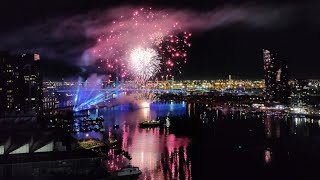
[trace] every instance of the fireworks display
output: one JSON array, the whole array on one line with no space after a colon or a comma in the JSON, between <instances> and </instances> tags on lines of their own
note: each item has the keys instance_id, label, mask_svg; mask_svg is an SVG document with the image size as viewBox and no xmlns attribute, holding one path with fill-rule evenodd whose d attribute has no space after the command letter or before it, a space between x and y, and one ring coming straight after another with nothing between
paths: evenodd
<instances>
[{"instance_id":1,"label":"fireworks display","mask_svg":"<svg viewBox=\"0 0 320 180\"><path fill-rule=\"evenodd\" d=\"M132 74L141 82L145 82L155 75L160 69L161 61L160 63L160 58L155 50L148 48L147 49L137 48L138 49L133 49L131 53L130 54L130 58L128 64L128 69L130 69Z\"/></svg>"},{"instance_id":2,"label":"fireworks display","mask_svg":"<svg viewBox=\"0 0 320 180\"><path fill-rule=\"evenodd\" d=\"M171 76L176 73L181 73L182 65L187 62L187 50L191 45L189 41L191 34L182 30L180 23L172 17L169 18L170 15L164 11L157 11L150 8L146 9L142 8L131 12L124 12L113 20L111 24L105 27L104 34L99 36L97 39L97 44L91 49L89 51L90 57L99 59L99 67L103 68L111 72L116 73L118 77L125 78L131 78L135 80L140 80L147 81L151 78L156 77L158 73L163 76Z\"/></svg>"}]
</instances>

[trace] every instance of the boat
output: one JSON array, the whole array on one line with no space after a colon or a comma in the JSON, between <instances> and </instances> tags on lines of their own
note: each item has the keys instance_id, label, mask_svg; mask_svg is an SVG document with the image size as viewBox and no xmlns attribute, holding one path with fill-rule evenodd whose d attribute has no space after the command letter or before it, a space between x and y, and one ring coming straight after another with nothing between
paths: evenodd
<instances>
[{"instance_id":1,"label":"boat","mask_svg":"<svg viewBox=\"0 0 320 180\"><path fill-rule=\"evenodd\" d=\"M97 132L100 130L100 126L98 125L94 125L93 128L94 131Z\"/></svg>"},{"instance_id":2,"label":"boat","mask_svg":"<svg viewBox=\"0 0 320 180\"><path fill-rule=\"evenodd\" d=\"M140 167L136 167L129 165L127 166L122 168L118 171L117 171L116 175L120 177L127 176L133 176L140 175L142 173L140 169L138 168Z\"/></svg>"},{"instance_id":3,"label":"boat","mask_svg":"<svg viewBox=\"0 0 320 180\"><path fill-rule=\"evenodd\" d=\"M148 127L159 127L161 125L160 121L150 120L148 121L146 121L139 123L139 125L141 128Z\"/></svg>"}]
</instances>

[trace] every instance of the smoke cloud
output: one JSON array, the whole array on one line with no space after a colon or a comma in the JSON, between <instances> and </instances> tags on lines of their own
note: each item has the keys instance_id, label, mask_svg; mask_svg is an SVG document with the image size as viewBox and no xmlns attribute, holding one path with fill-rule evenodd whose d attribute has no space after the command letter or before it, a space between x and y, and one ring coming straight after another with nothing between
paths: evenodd
<instances>
[{"instance_id":1,"label":"smoke cloud","mask_svg":"<svg viewBox=\"0 0 320 180\"><path fill-rule=\"evenodd\" d=\"M38 52L43 57L53 60L59 60L72 65L81 67L86 66L93 66L96 62L98 56L93 56L91 52L95 49L103 50L105 44L98 43L97 39L102 36L107 34L113 26L114 21L120 18L123 23L131 21L132 13L139 8L129 6L113 8L104 11L94 12L68 17L49 19L43 23L30 26L0 36L0 50L13 50L16 52ZM154 26L162 23L164 28L169 32L176 31L170 26L178 21L181 31L189 31L193 33L200 33L211 30L215 28L241 23L250 28L278 28L285 27L290 21L290 15L292 7L251 6L245 5L240 7L227 6L206 12L199 12L191 10L161 9L154 9L153 11L167 16L164 23L162 19L156 20L149 26ZM118 42L122 48L124 42L126 44L134 43L134 39ZM132 27L127 26L122 29L112 29L116 31L126 32L127 28L133 28ZM140 29L131 34L132 37L139 36L135 33L141 33ZM103 56L113 56L104 52ZM147 25L146 29L150 28Z\"/></svg>"}]
</instances>

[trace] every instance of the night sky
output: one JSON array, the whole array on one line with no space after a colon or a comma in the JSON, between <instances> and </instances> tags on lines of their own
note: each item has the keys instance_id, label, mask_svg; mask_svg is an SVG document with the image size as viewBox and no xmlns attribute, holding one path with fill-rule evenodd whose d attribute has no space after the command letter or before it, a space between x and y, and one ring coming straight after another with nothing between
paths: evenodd
<instances>
[{"instance_id":1,"label":"night sky","mask_svg":"<svg viewBox=\"0 0 320 180\"><path fill-rule=\"evenodd\" d=\"M48 22L51 19L61 19L76 15L102 11L115 6L126 5L151 6L155 8L162 8L187 9L200 12L223 7L229 5L236 7L258 7L264 9L263 13L253 13L246 23L240 22L229 23L203 32L193 32L192 45L190 50L189 61L184 67L182 75L176 76L176 79L205 79L226 78L230 74L237 78L250 79L263 78L262 57L262 48L278 49L280 56L288 62L291 78L320 78L319 64L320 20L320 4L315 1L284 1L280 0L268 1L261 0L257 1L221 1L205 2L191 0L179 1L135 1L125 2L101 0L79 0L75 1L61 0L30 0L26 1L16 0L1 0L0 5L0 19L1 23L0 36L0 50L16 51L22 48L27 49L32 46L41 47L41 43L45 43L47 49L58 48L62 52L72 48L77 48L78 50L68 54L68 56L50 56L42 53L42 65L47 78L54 79L71 76L84 70L73 63L82 51L92 45L92 39L81 38L81 30L75 30L71 38L48 43L45 39L37 43L38 34L34 32L34 42L30 43L20 42L21 38L16 38L11 34L23 33L24 28ZM13 43L7 46L9 40L4 37L10 37ZM268 20L268 16L272 16L273 20ZM89 67L86 71L91 72ZM78 33L80 37L75 37Z\"/></svg>"}]
</instances>

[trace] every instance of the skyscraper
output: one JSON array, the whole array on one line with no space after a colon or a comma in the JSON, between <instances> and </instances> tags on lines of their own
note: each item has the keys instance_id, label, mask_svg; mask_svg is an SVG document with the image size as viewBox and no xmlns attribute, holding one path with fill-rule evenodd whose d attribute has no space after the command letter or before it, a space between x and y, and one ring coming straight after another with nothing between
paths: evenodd
<instances>
[{"instance_id":1,"label":"skyscraper","mask_svg":"<svg viewBox=\"0 0 320 180\"><path fill-rule=\"evenodd\" d=\"M313 91L311 90L312 88L308 85L309 83L309 81L305 79L295 79L291 84L291 102L293 106L297 106L297 107L301 106L305 106L308 102L309 98L309 91Z\"/></svg>"},{"instance_id":2,"label":"skyscraper","mask_svg":"<svg viewBox=\"0 0 320 180\"><path fill-rule=\"evenodd\" d=\"M278 102L284 104L285 104L289 103L290 89L288 82L288 67L286 61L280 59L274 51L263 49L264 68L265 72L265 82L266 90L265 88L266 98L267 102Z\"/></svg>"},{"instance_id":3,"label":"skyscraper","mask_svg":"<svg viewBox=\"0 0 320 180\"><path fill-rule=\"evenodd\" d=\"M42 79L39 66L40 58L39 54L30 54L12 55L6 52L0 52L0 103L0 112L5 112L9 113L16 112L39 112L42 108Z\"/></svg>"}]
</instances>

